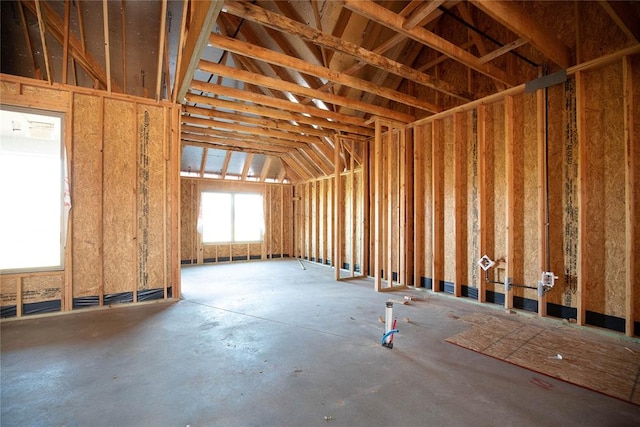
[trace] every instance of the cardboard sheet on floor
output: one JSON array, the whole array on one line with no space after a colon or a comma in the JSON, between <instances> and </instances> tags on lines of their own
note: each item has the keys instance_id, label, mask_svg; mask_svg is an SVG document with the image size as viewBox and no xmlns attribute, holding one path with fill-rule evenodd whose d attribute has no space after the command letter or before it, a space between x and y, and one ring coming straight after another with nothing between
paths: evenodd
<instances>
[{"instance_id":1,"label":"cardboard sheet on floor","mask_svg":"<svg viewBox=\"0 0 640 427\"><path fill-rule=\"evenodd\" d=\"M640 343L622 337L618 338L601 335L595 332L559 323L551 323L541 319L504 317L476 313L461 319L473 325L468 330L446 339L446 341L524 368L617 398L640 405L640 387L639 383L640 363Z\"/></svg>"}]
</instances>

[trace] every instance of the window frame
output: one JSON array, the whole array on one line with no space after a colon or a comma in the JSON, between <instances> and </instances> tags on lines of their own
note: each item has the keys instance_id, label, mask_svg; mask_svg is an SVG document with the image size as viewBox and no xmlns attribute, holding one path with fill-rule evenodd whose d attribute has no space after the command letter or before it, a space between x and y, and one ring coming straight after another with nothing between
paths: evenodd
<instances>
[{"instance_id":1,"label":"window frame","mask_svg":"<svg viewBox=\"0 0 640 427\"><path fill-rule=\"evenodd\" d=\"M65 117L65 113L60 111L46 110L41 109L0 103L0 110L5 111L58 118L59 122L59 169L59 187L58 208L56 213L59 217L60 228L59 229L59 250L58 265L20 267L14 268L0 268L0 274L16 274L44 272L65 271L65 244L67 231L65 221L65 186L66 157L65 154Z\"/></svg>"},{"instance_id":2,"label":"window frame","mask_svg":"<svg viewBox=\"0 0 640 427\"><path fill-rule=\"evenodd\" d=\"M200 193L200 217L202 228L198 225L198 230L202 237L202 244L205 245L244 244L249 244L264 243L265 233L266 233L264 200L264 193L259 191L227 191L219 189L202 189ZM230 208L231 212L230 219L231 240L221 241L207 241L204 237L204 212L202 212L202 196L206 193L210 193L227 194L231 196L231 203ZM236 228L235 224L236 220L236 195L251 195L260 196L262 203L261 202L262 224L259 240L236 240Z\"/></svg>"}]
</instances>

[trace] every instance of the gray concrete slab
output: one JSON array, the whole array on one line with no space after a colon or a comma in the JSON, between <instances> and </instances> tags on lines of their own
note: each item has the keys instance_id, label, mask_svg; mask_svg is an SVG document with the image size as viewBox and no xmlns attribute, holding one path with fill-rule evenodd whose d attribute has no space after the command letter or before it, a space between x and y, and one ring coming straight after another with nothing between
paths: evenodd
<instances>
[{"instance_id":1,"label":"gray concrete slab","mask_svg":"<svg viewBox=\"0 0 640 427\"><path fill-rule=\"evenodd\" d=\"M459 319L475 311L494 313L499 309L414 289L392 295L373 292L372 281L334 282L332 269L306 262L304 271L296 260L286 260L183 268L183 301L98 310L1 323L1 337L1 426L468 426L640 426L640 407L514 366L447 343L443 340L469 327ZM409 324L401 321L392 351L379 345L384 326L379 321L386 300L412 294L427 298L407 306L395 304L394 313L398 318L409 317ZM545 389L531 381L539 377L551 385Z\"/></svg>"}]
</instances>

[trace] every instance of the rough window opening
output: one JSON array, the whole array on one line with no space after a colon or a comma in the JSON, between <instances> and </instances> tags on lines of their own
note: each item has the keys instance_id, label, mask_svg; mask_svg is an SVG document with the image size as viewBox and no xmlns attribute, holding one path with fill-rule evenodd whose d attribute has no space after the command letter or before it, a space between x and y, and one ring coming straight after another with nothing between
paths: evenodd
<instances>
[{"instance_id":1,"label":"rough window opening","mask_svg":"<svg viewBox=\"0 0 640 427\"><path fill-rule=\"evenodd\" d=\"M202 192L201 205L200 230L204 243L262 242L264 233L264 207L262 194L243 193Z\"/></svg>"},{"instance_id":2,"label":"rough window opening","mask_svg":"<svg viewBox=\"0 0 640 427\"><path fill-rule=\"evenodd\" d=\"M64 181L65 175L63 141L63 114L31 109L6 106L0 106L0 199L4 208L0 210L0 271L11 272L60 270L64 268L64 246L66 215L70 206L70 200L65 204Z\"/></svg>"}]
</instances>

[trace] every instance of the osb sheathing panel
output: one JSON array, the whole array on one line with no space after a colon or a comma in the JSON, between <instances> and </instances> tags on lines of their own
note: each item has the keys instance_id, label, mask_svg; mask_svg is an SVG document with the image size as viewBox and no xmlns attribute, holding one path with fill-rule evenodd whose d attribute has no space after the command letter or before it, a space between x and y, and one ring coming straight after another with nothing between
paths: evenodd
<instances>
[{"instance_id":1,"label":"osb sheathing panel","mask_svg":"<svg viewBox=\"0 0 640 427\"><path fill-rule=\"evenodd\" d=\"M50 89L39 87L27 85L22 85L22 95L34 99L46 100L47 103L55 102L64 103L68 102L69 96L69 92L54 89Z\"/></svg>"},{"instance_id":2,"label":"osb sheathing panel","mask_svg":"<svg viewBox=\"0 0 640 427\"><path fill-rule=\"evenodd\" d=\"M271 194L269 186L265 191L263 198L264 212L264 226L265 228L263 237L267 255L270 255L272 252L271 232L271 222L273 218L273 214L271 206Z\"/></svg>"},{"instance_id":3,"label":"osb sheathing panel","mask_svg":"<svg viewBox=\"0 0 640 427\"><path fill-rule=\"evenodd\" d=\"M246 257L248 254L248 248L246 243L236 243L232 245L231 244L232 257L235 258L242 257Z\"/></svg>"},{"instance_id":4,"label":"osb sheathing panel","mask_svg":"<svg viewBox=\"0 0 640 427\"><path fill-rule=\"evenodd\" d=\"M538 179L541 166L538 161L537 112L537 102L536 93L520 95L516 99L521 108L519 123L522 130L521 138L522 144L522 163L519 167L522 171L522 208L523 220L520 229L522 236L521 266L523 283L529 286L537 286L537 282L540 278L539 257L544 255L539 253L539 246L540 238L539 231L542 225L538 223L539 201L539 192ZM537 290L524 289L524 296L531 299L537 299ZM516 144L520 142L520 137L516 137ZM519 136L518 126L515 127L517 134Z\"/></svg>"},{"instance_id":5,"label":"osb sheathing panel","mask_svg":"<svg viewBox=\"0 0 640 427\"><path fill-rule=\"evenodd\" d=\"M342 206L344 218L342 243L343 257L342 262L351 265L353 263L358 266L362 265L361 255L362 241L362 200L361 175L361 170L356 170L353 175L354 179L354 183L352 185L350 173L343 174L341 178L343 185L343 191ZM355 245L352 257L352 245L354 232L355 227ZM355 191L355 206L352 202L352 196Z\"/></svg>"},{"instance_id":6,"label":"osb sheathing panel","mask_svg":"<svg viewBox=\"0 0 640 427\"><path fill-rule=\"evenodd\" d=\"M303 256L302 251L302 232L303 228L302 225L301 216L303 204L303 200L301 192L303 187L300 185L296 185L293 187L294 193L294 256L298 257Z\"/></svg>"},{"instance_id":7,"label":"osb sheathing panel","mask_svg":"<svg viewBox=\"0 0 640 427\"><path fill-rule=\"evenodd\" d=\"M271 246L273 254L282 254L282 239L281 232L284 218L282 217L283 201L281 195L281 191L279 186L275 186L271 187L271 205L272 217L271 226L272 228L270 233L272 242Z\"/></svg>"},{"instance_id":8,"label":"osb sheathing panel","mask_svg":"<svg viewBox=\"0 0 640 427\"><path fill-rule=\"evenodd\" d=\"M432 182L433 184L432 169L432 145L433 141L432 134L432 125L425 125L422 131L422 141L417 141L423 151L423 167L421 174L423 181L424 207L423 225L424 227L424 255L421 259L423 267L423 277L428 278L433 278L433 266L432 262L433 256L433 243L432 239L433 231L433 212L432 207L433 203Z\"/></svg>"},{"instance_id":9,"label":"osb sheathing panel","mask_svg":"<svg viewBox=\"0 0 640 427\"><path fill-rule=\"evenodd\" d=\"M103 174L102 143L102 97L79 94L74 94L73 99L74 123L72 132L73 144L72 156L73 166L71 173L71 193L72 205L71 216L73 220L72 236L73 282L73 297L95 296L99 295L102 281L102 201L102 178Z\"/></svg>"},{"instance_id":10,"label":"osb sheathing panel","mask_svg":"<svg viewBox=\"0 0 640 427\"><path fill-rule=\"evenodd\" d=\"M569 325L549 323L541 319L516 316L507 317L502 314L493 316L477 313L464 317L463 321L473 326L460 334L447 338L446 341L508 362L538 372L625 400L640 404L637 385L640 362L638 355L640 344L598 334L591 330L574 328ZM554 356L558 354L562 355L561 360Z\"/></svg>"},{"instance_id":11,"label":"osb sheathing panel","mask_svg":"<svg viewBox=\"0 0 640 427\"><path fill-rule=\"evenodd\" d=\"M622 69L619 62L604 68L587 72L585 76L585 85L584 90L586 110L586 119L585 140L588 146L586 150L587 158L582 166L587 168L586 201L583 205L587 210L587 236L580 236L586 239L586 271L582 271L586 280L586 310L625 318L625 170L625 147L623 135L623 97L621 79Z\"/></svg>"},{"instance_id":12,"label":"osb sheathing panel","mask_svg":"<svg viewBox=\"0 0 640 427\"><path fill-rule=\"evenodd\" d=\"M50 275L27 277L23 278L23 287L22 292L23 304L32 303L44 301L59 300L61 299L62 291L64 284L64 274L56 274L54 275Z\"/></svg>"},{"instance_id":13,"label":"osb sheathing panel","mask_svg":"<svg viewBox=\"0 0 640 427\"><path fill-rule=\"evenodd\" d=\"M333 242L334 244L333 234L334 226L332 222L334 217L333 209L334 205L334 201L333 197L335 186L335 180L333 179L326 180L327 202L327 244L327 256L329 260L334 260L333 251ZM326 263L326 259L322 261Z\"/></svg>"},{"instance_id":14,"label":"osb sheathing panel","mask_svg":"<svg viewBox=\"0 0 640 427\"><path fill-rule=\"evenodd\" d=\"M4 81L0 81L0 95L6 96L9 95L16 95L19 93L19 89L20 85L17 83L12 82L8 82L3 80Z\"/></svg>"},{"instance_id":15,"label":"osb sheathing panel","mask_svg":"<svg viewBox=\"0 0 640 427\"><path fill-rule=\"evenodd\" d=\"M498 260L506 257L506 244L504 236L505 226L506 181L504 157L505 153L504 138L504 105L500 103L487 106L485 130L486 134L486 187L481 190L486 191L487 211L486 215L487 245L486 253L492 260ZM503 278L496 277L496 269L491 269L488 276L494 280ZM487 290L493 290L495 285L488 283Z\"/></svg>"},{"instance_id":16,"label":"osb sheathing panel","mask_svg":"<svg viewBox=\"0 0 640 427\"><path fill-rule=\"evenodd\" d=\"M494 260L506 258L506 200L507 192L505 158L505 112L504 103L497 103L490 106L488 110L488 119L491 123L491 131L489 134L490 142L493 146L493 162L494 180L493 184L494 238Z\"/></svg>"},{"instance_id":17,"label":"osb sheathing panel","mask_svg":"<svg viewBox=\"0 0 640 427\"><path fill-rule=\"evenodd\" d=\"M310 252L311 227L310 212L311 195L310 194L310 185L306 184L303 187L302 192L304 201L303 206L303 254L306 259L310 259L312 255Z\"/></svg>"},{"instance_id":18,"label":"osb sheathing panel","mask_svg":"<svg viewBox=\"0 0 640 427\"><path fill-rule=\"evenodd\" d=\"M443 139L438 142L443 148L444 168L444 203L443 207L444 221L444 275L443 280L451 283L455 283L456 265L456 215L455 192L456 185L455 178L455 172L454 125L453 116L448 116L442 122L442 131Z\"/></svg>"},{"instance_id":19,"label":"osb sheathing panel","mask_svg":"<svg viewBox=\"0 0 640 427\"><path fill-rule=\"evenodd\" d=\"M577 188L572 191L567 180L567 176L576 174L571 181L577 183L577 147L568 147L573 154L568 155L572 164L567 164L567 133L571 133L571 127L569 121L571 115L567 110L566 95L566 86L571 86L573 79L569 79L568 84L552 86L548 90L547 117L549 177L549 247L551 262L551 271L555 273L558 278L553 289L547 295L547 302L575 308L575 284L577 279L575 275L576 265L568 269L570 261L565 255L567 248L575 247L575 262L577 262L577 238L574 242L566 239L567 231L567 224L566 219L568 196L577 205ZM575 133L575 113L573 119L573 128ZM575 216L577 226L577 211L571 213Z\"/></svg>"},{"instance_id":20,"label":"osb sheathing panel","mask_svg":"<svg viewBox=\"0 0 640 427\"><path fill-rule=\"evenodd\" d=\"M632 113L634 118L633 137L634 142L633 146L635 163L634 170L635 171L633 188L635 189L634 204L634 210L636 217L640 214L640 118L640 55L634 55L632 59L633 89L633 107L634 109ZM635 257L632 261L635 265L635 269L636 275L633 286L634 292L635 321L640 321L640 227L636 219L635 238L635 242L633 243L635 250ZM638 330L635 335L639 335Z\"/></svg>"},{"instance_id":21,"label":"osb sheathing panel","mask_svg":"<svg viewBox=\"0 0 640 427\"><path fill-rule=\"evenodd\" d=\"M136 268L137 248L135 242L135 233L136 219L135 215L136 173L136 116L135 105L129 102L105 99L104 104L104 146L103 225L104 265L104 294L111 294L136 290Z\"/></svg>"},{"instance_id":22,"label":"osb sheathing panel","mask_svg":"<svg viewBox=\"0 0 640 427\"><path fill-rule=\"evenodd\" d=\"M262 247L262 243L253 243L249 244L249 251L250 256L259 256L261 255Z\"/></svg>"},{"instance_id":23,"label":"osb sheathing panel","mask_svg":"<svg viewBox=\"0 0 640 427\"><path fill-rule=\"evenodd\" d=\"M292 244L294 228L293 227L294 222L293 213L293 186L287 186L283 188L284 194L284 213L283 224L285 224L283 236L284 240L284 254L293 257L293 249Z\"/></svg>"},{"instance_id":24,"label":"osb sheathing panel","mask_svg":"<svg viewBox=\"0 0 640 427\"><path fill-rule=\"evenodd\" d=\"M579 9L579 14L577 22L579 23L580 43L578 53L578 58L579 62L583 62L598 58L604 55L612 53L626 46L630 45L635 42L630 40L614 22L598 2L590 1L581 1Z\"/></svg>"},{"instance_id":25,"label":"osb sheathing panel","mask_svg":"<svg viewBox=\"0 0 640 427\"><path fill-rule=\"evenodd\" d=\"M479 251L479 214L478 210L479 204L478 173L478 150L477 127L477 114L475 109L466 114L465 120L467 124L466 131L466 196L467 202L466 206L467 246L467 280L464 284L473 287L477 287L479 278L479 268L476 262L482 255Z\"/></svg>"},{"instance_id":26,"label":"osb sheathing panel","mask_svg":"<svg viewBox=\"0 0 640 427\"><path fill-rule=\"evenodd\" d=\"M166 216L165 211L166 184L165 173L165 127L169 125L165 118L165 107L156 107L138 104L137 109L137 239L138 253L137 260L138 267L137 289L142 290L160 288L164 287L164 275L165 243L164 239L165 225L164 221Z\"/></svg>"},{"instance_id":27,"label":"osb sheathing panel","mask_svg":"<svg viewBox=\"0 0 640 427\"><path fill-rule=\"evenodd\" d=\"M513 97L513 113L512 122L514 138L513 145L512 173L513 178L511 183L513 196L511 211L514 220L514 224L509 224L508 231L505 226L505 239L508 232L512 233L513 249L512 247L513 257L507 261L511 264L511 275L514 284L524 284L524 276L525 260L528 267L535 269L536 258L524 257L524 231L525 227L524 220L525 216L524 211L524 168L530 168L534 170L533 174L535 180L535 135L533 141L533 163L528 164L524 162L524 147L528 142L525 136L522 96ZM536 220L535 199L534 197L533 214L533 222L527 227L536 230ZM524 289L515 287L512 291L514 295L521 296L525 294ZM535 120L535 114L532 119Z\"/></svg>"},{"instance_id":28,"label":"osb sheathing panel","mask_svg":"<svg viewBox=\"0 0 640 427\"><path fill-rule=\"evenodd\" d=\"M363 202L362 171L360 168L354 175L356 198L356 204L355 209L356 213L355 218L355 234L356 238L355 245L355 264L361 268L363 267L362 250L362 245L364 241L362 223L363 225Z\"/></svg>"},{"instance_id":29,"label":"osb sheathing panel","mask_svg":"<svg viewBox=\"0 0 640 427\"><path fill-rule=\"evenodd\" d=\"M62 289L64 285L64 272L53 272L44 274L40 273L32 276L26 276L22 278L22 303L24 304L41 302L45 301L60 300L62 295ZM20 275L5 275L0 281L0 306L12 306L17 304L17 287L20 279Z\"/></svg>"},{"instance_id":30,"label":"osb sheathing panel","mask_svg":"<svg viewBox=\"0 0 640 427\"><path fill-rule=\"evenodd\" d=\"M398 273L398 253L399 233L397 211L399 191L398 190L398 155L399 141L397 132L394 132L391 144L389 146L387 134L384 134L383 146L385 153L382 170L385 184L385 191L384 204L382 209L384 218L383 231L384 240L383 269L385 273L385 278L390 278L393 276L388 274L389 257L392 257L392 272ZM391 160L391 174L389 174L389 157Z\"/></svg>"},{"instance_id":31,"label":"osb sheathing panel","mask_svg":"<svg viewBox=\"0 0 640 427\"><path fill-rule=\"evenodd\" d=\"M194 180L181 179L181 200L180 205L181 219L181 260L195 260L197 257L195 245L196 233L196 229L195 225L197 220L196 205L196 184Z\"/></svg>"},{"instance_id":32,"label":"osb sheathing panel","mask_svg":"<svg viewBox=\"0 0 640 427\"><path fill-rule=\"evenodd\" d=\"M339 232L341 236L341 247L342 257L339 261L338 259L341 269L344 263L351 263L350 256L351 235L350 231L351 223L350 205L351 193L350 181L347 175L340 175L341 184L340 205L339 204L340 214L343 220L342 221L342 226Z\"/></svg>"},{"instance_id":33,"label":"osb sheathing panel","mask_svg":"<svg viewBox=\"0 0 640 427\"><path fill-rule=\"evenodd\" d=\"M0 306L7 306L16 305L16 294L19 277L6 275L0 277Z\"/></svg>"}]
</instances>

